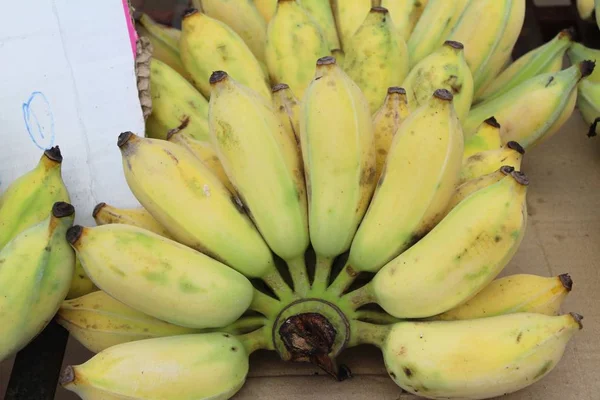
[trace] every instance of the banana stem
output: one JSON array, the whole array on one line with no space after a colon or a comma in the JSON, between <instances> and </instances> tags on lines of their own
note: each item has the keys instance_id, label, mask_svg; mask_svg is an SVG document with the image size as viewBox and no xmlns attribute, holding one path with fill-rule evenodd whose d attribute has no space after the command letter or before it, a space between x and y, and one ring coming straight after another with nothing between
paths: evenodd
<instances>
[{"instance_id":1,"label":"banana stem","mask_svg":"<svg viewBox=\"0 0 600 400\"><path fill-rule=\"evenodd\" d=\"M393 324L402 321L384 312L377 311L371 310L360 310L356 312L356 319L360 320L363 322L368 322L374 324L384 325Z\"/></svg>"},{"instance_id":2,"label":"banana stem","mask_svg":"<svg viewBox=\"0 0 600 400\"><path fill-rule=\"evenodd\" d=\"M377 325L355 320L352 327L353 329L349 345L350 348L360 344L370 344L382 348L393 326L391 325Z\"/></svg>"},{"instance_id":3,"label":"banana stem","mask_svg":"<svg viewBox=\"0 0 600 400\"><path fill-rule=\"evenodd\" d=\"M372 303L377 303L376 298L372 288L371 283L365 285L343 296L342 297L342 301L350 303L350 307L355 310L364 305Z\"/></svg>"},{"instance_id":4,"label":"banana stem","mask_svg":"<svg viewBox=\"0 0 600 400\"><path fill-rule=\"evenodd\" d=\"M325 257L317 255L316 261L315 274L312 286L312 291L324 291L327 287L329 280L330 275L333 261L333 258Z\"/></svg>"},{"instance_id":5,"label":"banana stem","mask_svg":"<svg viewBox=\"0 0 600 400\"><path fill-rule=\"evenodd\" d=\"M290 300L293 296L293 290L289 287L275 267L274 266L273 270L261 278L280 300L286 302Z\"/></svg>"},{"instance_id":6,"label":"banana stem","mask_svg":"<svg viewBox=\"0 0 600 400\"><path fill-rule=\"evenodd\" d=\"M249 317L243 317L239 319L235 322L219 330L220 331L233 334L238 335L244 334L250 331L253 331L264 326L268 324L268 319L261 316L251 316Z\"/></svg>"},{"instance_id":7,"label":"banana stem","mask_svg":"<svg viewBox=\"0 0 600 400\"><path fill-rule=\"evenodd\" d=\"M269 319L273 319L279 311L281 307L281 302L261 292L254 288L254 294L253 299L250 305L249 309L256 311L264 315Z\"/></svg>"},{"instance_id":8,"label":"banana stem","mask_svg":"<svg viewBox=\"0 0 600 400\"><path fill-rule=\"evenodd\" d=\"M327 291L331 293L337 297L340 297L354 281L358 275L358 272L353 269L349 264L346 264L342 270L338 275L334 281L329 287Z\"/></svg>"},{"instance_id":9,"label":"banana stem","mask_svg":"<svg viewBox=\"0 0 600 400\"><path fill-rule=\"evenodd\" d=\"M305 263L304 254L296 259L287 261L287 263L292 279L294 287L294 292L301 296L305 296L310 288L310 281L309 283L307 268Z\"/></svg>"},{"instance_id":10,"label":"banana stem","mask_svg":"<svg viewBox=\"0 0 600 400\"><path fill-rule=\"evenodd\" d=\"M261 328L252 332L241 335L236 336L237 339L241 341L248 355L259 349L274 350L274 346L270 334L270 330L267 325Z\"/></svg>"}]
</instances>

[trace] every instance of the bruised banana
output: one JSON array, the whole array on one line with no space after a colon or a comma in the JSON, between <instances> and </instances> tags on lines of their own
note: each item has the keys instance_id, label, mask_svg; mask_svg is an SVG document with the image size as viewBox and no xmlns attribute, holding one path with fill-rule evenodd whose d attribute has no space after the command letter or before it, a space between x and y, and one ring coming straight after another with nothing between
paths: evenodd
<instances>
[{"instance_id":1,"label":"bruised banana","mask_svg":"<svg viewBox=\"0 0 600 400\"><path fill-rule=\"evenodd\" d=\"M71 299L83 296L98 290L98 289L90 279L83 268L79 259L75 256L75 263L74 272L69 290L66 299Z\"/></svg>"},{"instance_id":2,"label":"bruised banana","mask_svg":"<svg viewBox=\"0 0 600 400\"><path fill-rule=\"evenodd\" d=\"M404 88L396 87L389 87L384 102L377 112L373 116L373 122L374 138L376 153L376 179L379 180L394 136L403 122L409 115L406 92Z\"/></svg>"},{"instance_id":3,"label":"bruised banana","mask_svg":"<svg viewBox=\"0 0 600 400\"><path fill-rule=\"evenodd\" d=\"M475 100L479 102L488 100L499 96L531 78L541 74L552 73L556 73L562 69L564 54L571 45L573 33L569 30L563 30L549 42L527 53L519 58L497 76Z\"/></svg>"},{"instance_id":4,"label":"bruised banana","mask_svg":"<svg viewBox=\"0 0 600 400\"><path fill-rule=\"evenodd\" d=\"M273 86L272 90L273 100L273 106L276 113L288 136L294 139L299 149L300 147L300 129L299 125L300 111L300 103L287 84L278 84Z\"/></svg>"},{"instance_id":5,"label":"bruised banana","mask_svg":"<svg viewBox=\"0 0 600 400\"><path fill-rule=\"evenodd\" d=\"M408 53L406 44L396 33L387 9L380 7L373 7L354 35L347 41L343 68L350 78L357 84L368 100L371 114L376 112L384 101L387 88L400 85L409 73Z\"/></svg>"},{"instance_id":6,"label":"bruised banana","mask_svg":"<svg viewBox=\"0 0 600 400\"><path fill-rule=\"evenodd\" d=\"M276 254L288 263L294 282L294 289L299 293L304 293L310 288L304 259L304 255L309 243L307 205L302 159L298 152L296 140L288 135L273 108L272 103L264 100L255 92L237 82L223 71L215 71L211 77L212 91L210 101L209 123L213 145L217 152L227 174L250 217L269 246Z\"/></svg>"},{"instance_id":7,"label":"bruised banana","mask_svg":"<svg viewBox=\"0 0 600 400\"><path fill-rule=\"evenodd\" d=\"M330 54L327 42L316 20L295 0L282 0L278 2L276 13L268 27L266 50L266 60L271 79L275 83L286 83L298 98L302 99L305 91L312 79L315 71L314 64L317 59ZM237 81L244 84L232 74L229 74ZM226 68L219 68L223 70L229 72Z\"/></svg>"},{"instance_id":8,"label":"bruised banana","mask_svg":"<svg viewBox=\"0 0 600 400\"><path fill-rule=\"evenodd\" d=\"M600 116L600 83L585 80L579 83L577 102L578 109L581 113L584 120L590 127L587 135L590 137L596 136L600 131L598 124Z\"/></svg>"},{"instance_id":9,"label":"bruised banana","mask_svg":"<svg viewBox=\"0 0 600 400\"><path fill-rule=\"evenodd\" d=\"M435 90L440 89L446 89L453 94L454 108L461 123L465 120L469 112L473 96L473 81L470 70L464 58L464 48L462 44L454 41L446 41L438 50L421 60L410 72L403 84L408 96L409 109L413 111L428 101Z\"/></svg>"},{"instance_id":10,"label":"bruised banana","mask_svg":"<svg viewBox=\"0 0 600 400\"><path fill-rule=\"evenodd\" d=\"M524 174L514 171L500 181L469 196L449 213L443 220L420 241L385 265L367 285L344 296L357 308L363 304L377 303L388 313L397 318L424 318L445 312L467 301L490 283L502 270L517 250L524 234L527 220L526 203L526 188L528 181Z\"/></svg>"},{"instance_id":11,"label":"bruised banana","mask_svg":"<svg viewBox=\"0 0 600 400\"><path fill-rule=\"evenodd\" d=\"M464 160L461 169L459 183L462 184L467 181L489 174L499 169L501 166L506 165L519 170L521 166L523 155L526 153L519 143L512 141L497 149L484 151L475 154Z\"/></svg>"},{"instance_id":12,"label":"bruised banana","mask_svg":"<svg viewBox=\"0 0 600 400\"><path fill-rule=\"evenodd\" d=\"M186 328L171 324L152 317L134 309L111 297L103 291L98 291L73 299L64 301L57 313L56 320L62 326L79 342L90 351L97 353L118 344L157 337L173 336L199 332L195 329Z\"/></svg>"},{"instance_id":13,"label":"bruised banana","mask_svg":"<svg viewBox=\"0 0 600 400\"><path fill-rule=\"evenodd\" d=\"M199 140L205 141L209 139L208 126L208 102L185 78L164 63L156 59L152 59L150 63L150 88L152 99L152 112L146 122L146 135L151 138L166 139L168 131L184 125L188 134Z\"/></svg>"},{"instance_id":14,"label":"bruised banana","mask_svg":"<svg viewBox=\"0 0 600 400\"><path fill-rule=\"evenodd\" d=\"M571 46L567 52L568 57L572 64L578 64L583 61L590 60L596 62L600 62L600 50L587 47L580 43L574 42L571 45ZM587 77L586 81L590 81L596 83L600 83L600 68L595 68L593 72Z\"/></svg>"},{"instance_id":15,"label":"bruised banana","mask_svg":"<svg viewBox=\"0 0 600 400\"><path fill-rule=\"evenodd\" d=\"M260 63L241 37L231 28L224 23L199 12L195 9L188 9L183 17L180 48L183 65L192 77L194 84L205 97L209 98L211 89L209 79L214 70L225 70L238 81L255 90L266 99L270 99L270 90L267 77Z\"/></svg>"},{"instance_id":16,"label":"bruised banana","mask_svg":"<svg viewBox=\"0 0 600 400\"><path fill-rule=\"evenodd\" d=\"M149 212L142 207L134 208L120 208L101 202L95 206L92 215L97 225L116 224L124 224L134 226L145 229L167 238L171 238L171 236L167 230L159 223L152 216Z\"/></svg>"},{"instance_id":17,"label":"bruised banana","mask_svg":"<svg viewBox=\"0 0 600 400\"><path fill-rule=\"evenodd\" d=\"M366 18L372 5L372 0L330 0L333 4L334 15L342 48L345 51L351 38Z\"/></svg>"},{"instance_id":18,"label":"bruised banana","mask_svg":"<svg viewBox=\"0 0 600 400\"><path fill-rule=\"evenodd\" d=\"M73 274L75 259L74 253L65 239L65 234L73 222L75 209L70 204L63 202L56 202L51 208L50 214L47 218L23 231L8 243L0 252L0 339L0 361L20 350L42 331L54 316L68 292Z\"/></svg>"},{"instance_id":19,"label":"bruised banana","mask_svg":"<svg viewBox=\"0 0 600 400\"><path fill-rule=\"evenodd\" d=\"M48 218L54 203L60 201L69 201L69 194L62 179L61 172L62 157L59 147L57 146L45 151L34 169L29 171L12 182L0 197L0 250L4 247L8 242L26 229Z\"/></svg>"},{"instance_id":20,"label":"bruised banana","mask_svg":"<svg viewBox=\"0 0 600 400\"><path fill-rule=\"evenodd\" d=\"M485 288L469 301L434 318L440 320L461 320L491 317L499 315L528 312L549 315L558 315L562 304L571 290L573 283L568 273L553 277L546 277L528 274L516 274L494 280Z\"/></svg>"},{"instance_id":21,"label":"bruised banana","mask_svg":"<svg viewBox=\"0 0 600 400\"><path fill-rule=\"evenodd\" d=\"M127 305L153 317L178 325L191 328L218 328L232 323L244 313L252 301L253 291L251 283L241 274L216 260L176 242L141 228L123 224L110 224L94 227L73 226L67 233L67 238L75 250L88 276L104 292Z\"/></svg>"},{"instance_id":22,"label":"bruised banana","mask_svg":"<svg viewBox=\"0 0 600 400\"><path fill-rule=\"evenodd\" d=\"M330 50L342 48L338 35L330 2L321 0L299 0L302 7L308 11L311 16L315 19L322 31L325 39Z\"/></svg>"},{"instance_id":23,"label":"bruised banana","mask_svg":"<svg viewBox=\"0 0 600 400\"><path fill-rule=\"evenodd\" d=\"M478 105L472 109L463 125L466 138L470 137L478 125L487 118L494 116L501 124L501 132L503 143L510 141L517 141L526 149L532 148L553 135L568 119L571 115L575 106L577 95L577 85L580 80L591 74L594 68L594 61L584 61L559 72L539 75L526 81L500 96L489 100Z\"/></svg>"},{"instance_id":24,"label":"bruised banana","mask_svg":"<svg viewBox=\"0 0 600 400\"><path fill-rule=\"evenodd\" d=\"M484 151L497 149L502 147L502 143L500 133L501 126L494 117L490 117L481 123L474 134L472 136L465 140L464 146L463 161L475 154Z\"/></svg>"}]
</instances>

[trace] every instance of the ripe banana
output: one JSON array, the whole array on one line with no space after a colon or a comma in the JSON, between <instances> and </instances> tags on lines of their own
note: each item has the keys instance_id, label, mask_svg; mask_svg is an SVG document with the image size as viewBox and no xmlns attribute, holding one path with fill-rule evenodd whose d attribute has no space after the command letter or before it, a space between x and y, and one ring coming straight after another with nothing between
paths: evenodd
<instances>
[{"instance_id":1,"label":"ripe banana","mask_svg":"<svg viewBox=\"0 0 600 400\"><path fill-rule=\"evenodd\" d=\"M490 117L481 123L474 134L472 136L465 140L464 146L463 161L475 154L480 152L497 149L502 147L500 132L501 127L494 117Z\"/></svg>"},{"instance_id":2,"label":"ripe banana","mask_svg":"<svg viewBox=\"0 0 600 400\"><path fill-rule=\"evenodd\" d=\"M300 128L299 124L300 112L300 103L287 84L278 84L273 86L272 90L273 98L273 107L283 126L287 135L294 139L298 147L298 151L300 151Z\"/></svg>"},{"instance_id":3,"label":"ripe banana","mask_svg":"<svg viewBox=\"0 0 600 400\"><path fill-rule=\"evenodd\" d=\"M454 11L441 36L440 37L440 42L446 40L452 32L456 26L463 14L469 4L470 4L471 0L454 0L455 5L454 7Z\"/></svg>"},{"instance_id":4,"label":"ripe banana","mask_svg":"<svg viewBox=\"0 0 600 400\"><path fill-rule=\"evenodd\" d=\"M564 274L554 277L546 277L527 274L516 274L494 280L485 288L469 301L434 318L441 320L462 320L489 317L500 315L526 312L543 314L552 316L559 315L561 305L571 290L573 282L568 274Z\"/></svg>"},{"instance_id":5,"label":"ripe banana","mask_svg":"<svg viewBox=\"0 0 600 400\"><path fill-rule=\"evenodd\" d=\"M90 293L98 290L98 289L86 274L80 261L76 256L75 261L74 272L69 290L66 299L71 299L83 296Z\"/></svg>"},{"instance_id":6,"label":"ripe banana","mask_svg":"<svg viewBox=\"0 0 600 400\"><path fill-rule=\"evenodd\" d=\"M150 88L152 100L152 112L146 122L146 135L151 138L166 139L167 133L172 129L182 126L186 126L186 132L197 139L204 141L209 139L208 126L208 102L193 86L174 70L164 63L156 59L152 59L150 65Z\"/></svg>"},{"instance_id":7,"label":"ripe banana","mask_svg":"<svg viewBox=\"0 0 600 400\"><path fill-rule=\"evenodd\" d=\"M370 112L374 113L380 108L384 101L387 88L394 86L398 86L403 82L409 71L408 53L406 43L397 35L387 10L381 7L373 7L354 35L346 43L343 69L348 75L360 88L369 102Z\"/></svg>"},{"instance_id":8,"label":"ripe banana","mask_svg":"<svg viewBox=\"0 0 600 400\"><path fill-rule=\"evenodd\" d=\"M528 80L502 95L480 104L473 108L463 125L466 137L470 137L478 125L487 118L493 116L501 123L501 132L503 143L510 141L517 141L526 149L534 147L554 134L572 114L576 102L578 82L592 72L594 68L594 61L584 61L557 73L543 74Z\"/></svg>"},{"instance_id":9,"label":"ripe banana","mask_svg":"<svg viewBox=\"0 0 600 400\"><path fill-rule=\"evenodd\" d=\"M60 201L69 201L69 194L62 179L61 172L62 157L59 147L56 146L45 151L38 162L36 167L13 181L0 196L0 250L4 247L8 242L26 229L46 219L49 215L54 203Z\"/></svg>"},{"instance_id":10,"label":"ripe banana","mask_svg":"<svg viewBox=\"0 0 600 400\"><path fill-rule=\"evenodd\" d=\"M345 53L340 49L333 49L331 52L333 57L336 59L336 63L339 65L343 66L345 61Z\"/></svg>"},{"instance_id":11,"label":"ripe banana","mask_svg":"<svg viewBox=\"0 0 600 400\"><path fill-rule=\"evenodd\" d=\"M208 16L222 22L227 25L241 37L252 52L258 61L264 65L266 64L265 51L267 24L252 0L233 1L231 0L193 0L192 3L194 7L202 10Z\"/></svg>"},{"instance_id":12,"label":"ripe banana","mask_svg":"<svg viewBox=\"0 0 600 400\"><path fill-rule=\"evenodd\" d=\"M232 323L244 313L252 301L253 287L243 275L223 264L176 242L141 228L123 224L109 224L95 227L73 226L67 233L67 239L75 250L88 276L104 292L127 305L153 317L181 326L193 328L218 328Z\"/></svg>"},{"instance_id":13,"label":"ripe banana","mask_svg":"<svg viewBox=\"0 0 600 400\"><path fill-rule=\"evenodd\" d=\"M267 77L260 63L241 37L230 27L219 21L199 12L195 9L188 9L185 14L182 23L183 29L180 44L181 57L184 66L193 78L193 83L207 99L210 95L211 89L209 79L212 72L216 70L227 70L231 76L243 84L255 90L266 99L270 99L270 91Z\"/></svg>"},{"instance_id":14,"label":"ripe banana","mask_svg":"<svg viewBox=\"0 0 600 400\"><path fill-rule=\"evenodd\" d=\"M11 240L0 252L0 326L0 361L17 352L42 331L55 314L68 292L73 274L75 259L74 253L65 239L65 234L73 222L75 209L69 204L64 202L56 202L51 208L50 214L47 218L23 231Z\"/></svg>"},{"instance_id":15,"label":"ripe banana","mask_svg":"<svg viewBox=\"0 0 600 400\"><path fill-rule=\"evenodd\" d=\"M591 137L596 136L600 131L598 124L600 116L600 84L592 81L584 80L579 83L577 102L578 108L585 122L590 125L588 136Z\"/></svg>"},{"instance_id":16,"label":"ripe banana","mask_svg":"<svg viewBox=\"0 0 600 400\"><path fill-rule=\"evenodd\" d=\"M210 100L209 123L213 145L248 214L271 249L280 257L288 263L294 281L295 291L304 293L310 288L304 260L304 254L309 244L307 206L302 160L297 150L297 143L285 130L273 108L272 103L264 100L255 92L237 82L222 71L215 71L210 78L213 89ZM274 20L278 18L283 3L279 3L279 8Z\"/></svg>"},{"instance_id":17,"label":"ripe banana","mask_svg":"<svg viewBox=\"0 0 600 400\"><path fill-rule=\"evenodd\" d=\"M470 108L473 96L473 81L470 70L465 60L463 46L460 42L446 41L443 46L433 53L421 60L410 72L403 84L408 96L409 109L413 111L428 101L436 89L447 89L453 94L454 108L461 123L465 120Z\"/></svg>"},{"instance_id":18,"label":"ripe banana","mask_svg":"<svg viewBox=\"0 0 600 400\"><path fill-rule=\"evenodd\" d=\"M587 47L580 43L573 42L567 52L568 57L572 64L578 64L582 61L589 60L596 62L600 62L600 50ZM594 68L593 72L588 76L586 80L596 83L600 83L600 68Z\"/></svg>"},{"instance_id":19,"label":"ripe banana","mask_svg":"<svg viewBox=\"0 0 600 400\"><path fill-rule=\"evenodd\" d=\"M433 399L488 399L514 392L533 384L549 373L561 359L568 341L582 328L582 316L574 313L558 316L529 313L520 313L465 321L399 322L389 327L359 323L364 341L379 346L382 350L386 367L391 378L404 390L422 397Z\"/></svg>"},{"instance_id":20,"label":"ripe banana","mask_svg":"<svg viewBox=\"0 0 600 400\"><path fill-rule=\"evenodd\" d=\"M590 19L595 8L594 0L576 0L576 5L580 18L584 20Z\"/></svg>"},{"instance_id":21,"label":"ripe banana","mask_svg":"<svg viewBox=\"0 0 600 400\"><path fill-rule=\"evenodd\" d=\"M330 54L328 44L316 20L295 0L279 0L276 12L268 27L266 51L267 64L271 79L275 83L287 83L296 96L301 99L314 74L314 64L316 59ZM235 75L229 74L235 79L244 85ZM229 73L227 69L219 68L223 70Z\"/></svg>"},{"instance_id":22,"label":"ripe banana","mask_svg":"<svg viewBox=\"0 0 600 400\"><path fill-rule=\"evenodd\" d=\"M59 324L69 331L71 335L90 351L97 353L118 344L157 337L172 336L199 332L197 330L173 325L147 315L130 307L111 297L103 291L98 291L70 300L64 301L57 313L56 319Z\"/></svg>"},{"instance_id":23,"label":"ripe banana","mask_svg":"<svg viewBox=\"0 0 600 400\"><path fill-rule=\"evenodd\" d=\"M497 170L504 165L511 166L519 171L525 151L517 142L512 141L498 149L483 151L475 154L464 160L461 169L459 183L462 184L467 181L489 174Z\"/></svg>"},{"instance_id":24,"label":"ripe banana","mask_svg":"<svg viewBox=\"0 0 600 400\"><path fill-rule=\"evenodd\" d=\"M299 0L302 7L308 11L311 16L315 19L321 29L330 50L342 48L338 35L330 2L321 0Z\"/></svg>"},{"instance_id":25,"label":"ripe banana","mask_svg":"<svg viewBox=\"0 0 600 400\"><path fill-rule=\"evenodd\" d=\"M529 52L522 56L503 71L493 80L477 98L478 102L485 101L499 96L507 92L513 88L530 79L541 74L551 73L555 73L561 70L564 56L565 53L572 43L572 34L571 30L563 30L549 42Z\"/></svg>"},{"instance_id":26,"label":"ripe banana","mask_svg":"<svg viewBox=\"0 0 600 400\"><path fill-rule=\"evenodd\" d=\"M456 4L454 1L440 0L429 0L411 35L407 43L411 69L423 59L438 49L440 45L445 39L442 35L456 12Z\"/></svg>"},{"instance_id":27,"label":"ripe banana","mask_svg":"<svg viewBox=\"0 0 600 400\"><path fill-rule=\"evenodd\" d=\"M145 209L142 207L124 209L126 208L120 208L101 202L95 206L93 213L93 217L97 225L116 224L125 224L145 229L167 238L171 239L172 238L168 231Z\"/></svg>"},{"instance_id":28,"label":"ripe banana","mask_svg":"<svg viewBox=\"0 0 600 400\"><path fill-rule=\"evenodd\" d=\"M403 122L409 115L406 92L404 88L396 87L389 87L383 104L373 116L373 120L374 140L376 152L376 180L379 180L394 136Z\"/></svg>"},{"instance_id":29,"label":"ripe banana","mask_svg":"<svg viewBox=\"0 0 600 400\"><path fill-rule=\"evenodd\" d=\"M261 15L262 15L266 22L268 24L274 15L277 7L278 0L253 0L255 6Z\"/></svg>"},{"instance_id":30,"label":"ripe banana","mask_svg":"<svg viewBox=\"0 0 600 400\"><path fill-rule=\"evenodd\" d=\"M366 18L372 5L371 0L329 0L333 2L333 6L334 16L336 23L342 48L345 52L348 44L351 38Z\"/></svg>"},{"instance_id":31,"label":"ripe banana","mask_svg":"<svg viewBox=\"0 0 600 400\"><path fill-rule=\"evenodd\" d=\"M145 399L229 399L244 385L249 366L248 359L249 354L241 340L226 333L202 333L150 339L116 345L105 350L81 365L69 366L61 373L60 384L66 389L74 392L84 400L115 399L140 400Z\"/></svg>"},{"instance_id":32,"label":"ripe banana","mask_svg":"<svg viewBox=\"0 0 600 400\"><path fill-rule=\"evenodd\" d=\"M327 285L332 259L349 248L358 226L363 217L373 192L376 182L376 172L373 130L368 102L360 89L338 65L333 57L324 57L317 61L315 78L309 86L301 106L300 123L302 154L304 162L309 209L309 226L311 243L317 255L317 264L314 283L319 290Z\"/></svg>"},{"instance_id":33,"label":"ripe banana","mask_svg":"<svg viewBox=\"0 0 600 400\"><path fill-rule=\"evenodd\" d=\"M413 21L414 20L413 15L417 12L417 8L416 4L419 0L381 0L381 6L389 10L389 14L392 20L398 36L406 43L409 39L414 26Z\"/></svg>"},{"instance_id":34,"label":"ripe banana","mask_svg":"<svg viewBox=\"0 0 600 400\"><path fill-rule=\"evenodd\" d=\"M595 0L594 3L594 11L596 23L597 27L600 29L600 0Z\"/></svg>"},{"instance_id":35,"label":"ripe banana","mask_svg":"<svg viewBox=\"0 0 600 400\"><path fill-rule=\"evenodd\" d=\"M485 287L499 274L515 253L523 237L527 221L526 202L526 188L528 181L524 174L513 171L511 175L494 184L471 195L450 212L441 222L422 239L409 249L385 265L367 285L345 296L356 307L366 304L376 302L388 313L397 318L424 318L445 312L467 301Z\"/></svg>"}]
</instances>

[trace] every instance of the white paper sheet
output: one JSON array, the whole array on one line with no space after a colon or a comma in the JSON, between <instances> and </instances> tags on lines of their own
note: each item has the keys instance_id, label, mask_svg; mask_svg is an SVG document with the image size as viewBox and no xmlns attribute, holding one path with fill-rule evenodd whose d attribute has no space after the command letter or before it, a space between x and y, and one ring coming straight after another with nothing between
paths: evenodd
<instances>
[{"instance_id":1,"label":"white paper sheet","mask_svg":"<svg viewBox=\"0 0 600 400\"><path fill-rule=\"evenodd\" d=\"M122 0L0 0L3 11L0 26L0 149L0 192L16 178L34 167L45 148L59 144L63 157L63 176L77 213L76 222L85 225L94 224L91 213L95 204L102 201L119 206L128 207L139 205L128 188L123 175L120 152L116 144L118 134L123 131L131 131L142 134L144 123L137 93L133 54Z\"/></svg>"}]
</instances>

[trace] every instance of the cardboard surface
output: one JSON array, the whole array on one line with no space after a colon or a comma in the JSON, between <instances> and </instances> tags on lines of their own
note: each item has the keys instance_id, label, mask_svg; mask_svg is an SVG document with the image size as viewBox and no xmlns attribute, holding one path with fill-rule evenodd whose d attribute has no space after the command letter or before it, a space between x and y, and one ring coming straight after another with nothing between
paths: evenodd
<instances>
[{"instance_id":1,"label":"cardboard surface","mask_svg":"<svg viewBox=\"0 0 600 400\"><path fill-rule=\"evenodd\" d=\"M574 289L565 302L564 312L573 311L584 315L584 329L578 333L570 343L561 362L546 378L527 389L501 398L507 400L596 400L600 398L600 383L598 372L600 365L599 335L600 329L600 138L588 139L585 135L587 128L577 112L554 138L526 155L523 170L529 175L531 182L528 198L530 219L522 246L503 274L532 273L549 276L569 272L574 280ZM336 382L311 365L283 363L274 352L259 351L252 355L250 375L245 386L233 399L239 400L255 400L259 399L280 400L318 399L339 400L407 400L416 398L401 391L386 374L381 354L377 349L369 346L360 346L345 352L339 360L350 367L355 377L343 382ZM63 365L83 362L92 355L71 339ZM0 366L0 398L3 394L8 375L9 362ZM78 397L59 387L56 400L74 400Z\"/></svg>"}]
</instances>

